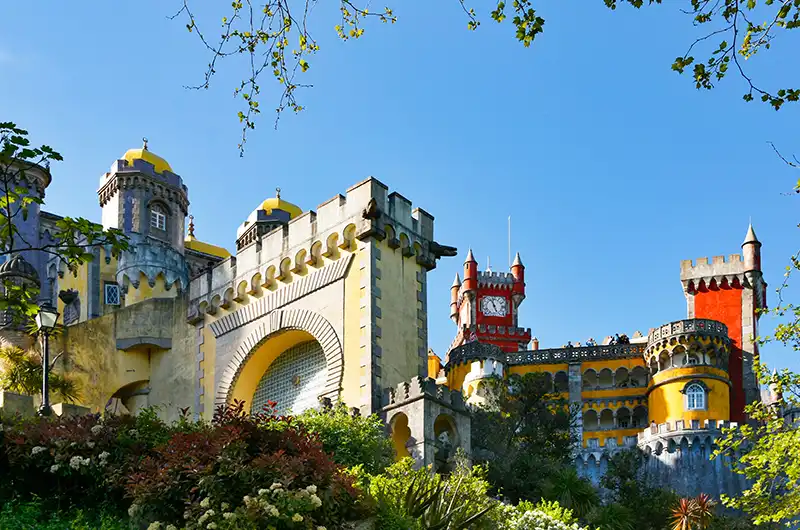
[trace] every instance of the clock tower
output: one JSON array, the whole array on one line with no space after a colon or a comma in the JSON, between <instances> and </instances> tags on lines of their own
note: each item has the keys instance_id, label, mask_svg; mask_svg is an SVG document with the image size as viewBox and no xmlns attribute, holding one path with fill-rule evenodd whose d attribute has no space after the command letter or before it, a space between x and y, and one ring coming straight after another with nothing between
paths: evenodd
<instances>
[{"instance_id":1,"label":"clock tower","mask_svg":"<svg viewBox=\"0 0 800 530\"><path fill-rule=\"evenodd\" d=\"M459 328L456 337L451 345L451 349L468 342L477 341L496 345L506 352L524 351L531 339L531 330L518 327L518 309L525 297L525 269L518 253L509 272L478 271L478 265L470 248L464 265L463 282L457 274L451 289L451 318Z\"/></svg>"}]
</instances>

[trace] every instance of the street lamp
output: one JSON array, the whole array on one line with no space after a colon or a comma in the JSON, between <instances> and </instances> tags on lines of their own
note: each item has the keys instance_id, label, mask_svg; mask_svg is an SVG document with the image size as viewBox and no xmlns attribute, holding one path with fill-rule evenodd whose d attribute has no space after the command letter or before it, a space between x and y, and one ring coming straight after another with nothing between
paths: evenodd
<instances>
[{"instance_id":1,"label":"street lamp","mask_svg":"<svg viewBox=\"0 0 800 530\"><path fill-rule=\"evenodd\" d=\"M35 318L36 323L39 330L43 336L43 360L42 365L43 369L42 390L42 403L38 413L41 416L49 416L53 413L50 406L49 393L49 336L55 328L57 320L59 316L58 310L48 302L44 302L40 307L39 312Z\"/></svg>"}]
</instances>

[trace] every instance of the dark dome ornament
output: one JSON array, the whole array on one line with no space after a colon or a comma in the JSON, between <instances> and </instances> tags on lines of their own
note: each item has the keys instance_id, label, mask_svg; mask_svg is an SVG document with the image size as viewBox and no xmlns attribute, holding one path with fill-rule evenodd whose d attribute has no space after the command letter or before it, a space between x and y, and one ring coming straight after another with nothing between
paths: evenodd
<instances>
[{"instance_id":1,"label":"dark dome ornament","mask_svg":"<svg viewBox=\"0 0 800 530\"><path fill-rule=\"evenodd\" d=\"M17 279L34 283L38 285L40 281L38 273L32 265L19 254L0 265L0 282Z\"/></svg>"}]
</instances>

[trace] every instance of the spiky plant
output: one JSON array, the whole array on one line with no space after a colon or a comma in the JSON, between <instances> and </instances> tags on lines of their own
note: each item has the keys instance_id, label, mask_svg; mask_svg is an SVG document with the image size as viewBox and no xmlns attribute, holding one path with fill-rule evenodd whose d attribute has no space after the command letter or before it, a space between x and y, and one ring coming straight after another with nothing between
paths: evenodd
<instances>
[{"instance_id":1,"label":"spiky plant","mask_svg":"<svg viewBox=\"0 0 800 530\"><path fill-rule=\"evenodd\" d=\"M554 473L546 482L544 487L545 499L556 501L563 507L572 510L578 517L582 517L591 511L599 502L597 491L591 483L578 475L576 470L571 467L564 467Z\"/></svg>"},{"instance_id":2,"label":"spiky plant","mask_svg":"<svg viewBox=\"0 0 800 530\"><path fill-rule=\"evenodd\" d=\"M37 352L23 350L14 346L0 348L0 388L17 393L36 396L41 395L41 389L43 373L41 358ZM51 397L59 397L62 401L70 403L77 401L79 396L79 390L77 382L72 378L52 371L58 356L50 364L49 384Z\"/></svg>"}]
</instances>

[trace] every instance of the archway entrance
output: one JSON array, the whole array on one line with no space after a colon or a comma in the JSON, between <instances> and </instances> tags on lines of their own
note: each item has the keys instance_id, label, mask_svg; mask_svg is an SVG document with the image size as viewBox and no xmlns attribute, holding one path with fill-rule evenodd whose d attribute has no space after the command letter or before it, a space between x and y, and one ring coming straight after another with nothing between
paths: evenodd
<instances>
[{"instance_id":1,"label":"archway entrance","mask_svg":"<svg viewBox=\"0 0 800 530\"><path fill-rule=\"evenodd\" d=\"M296 413L318 405L318 397L325 393L328 371L327 362L322 346L311 334L300 330L287 330L272 335L255 349L241 369L235 381L231 395L231 400L243 401L246 409L253 413L262 412L269 401L277 403L276 412L281 414Z\"/></svg>"}]
</instances>

